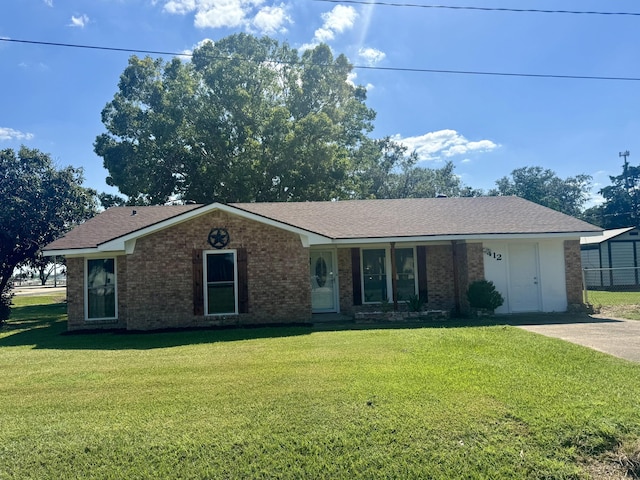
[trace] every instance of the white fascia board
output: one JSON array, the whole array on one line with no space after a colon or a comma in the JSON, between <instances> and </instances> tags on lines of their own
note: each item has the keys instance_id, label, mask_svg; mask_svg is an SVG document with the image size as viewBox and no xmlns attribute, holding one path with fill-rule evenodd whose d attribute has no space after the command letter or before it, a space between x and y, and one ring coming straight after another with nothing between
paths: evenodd
<instances>
[{"instance_id":1,"label":"white fascia board","mask_svg":"<svg viewBox=\"0 0 640 480\"><path fill-rule=\"evenodd\" d=\"M101 257L108 256L110 257L123 255L127 252L120 250L105 250L98 248L85 248L81 249L53 250L46 250L42 252L44 256L65 256L66 258L83 257Z\"/></svg>"},{"instance_id":2,"label":"white fascia board","mask_svg":"<svg viewBox=\"0 0 640 480\"><path fill-rule=\"evenodd\" d=\"M598 235L597 234L598 238L590 238L596 235L582 235L581 244L596 244L604 242L610 240L614 238L630 231L637 227L627 227L625 228L615 229L609 230L605 230Z\"/></svg>"},{"instance_id":3,"label":"white fascia board","mask_svg":"<svg viewBox=\"0 0 640 480\"><path fill-rule=\"evenodd\" d=\"M135 240L172 226L185 222L213 211L218 210L274 227L300 235L303 246L305 243L305 236L307 244L312 244L331 243L331 239L311 232L258 215L227 205L219 203L214 203L187 212L134 232L104 243L98 246L99 251L131 251L135 245Z\"/></svg>"},{"instance_id":4,"label":"white fascia board","mask_svg":"<svg viewBox=\"0 0 640 480\"><path fill-rule=\"evenodd\" d=\"M532 233L510 234L488 234L454 235L422 236L400 237L364 238L342 239L334 239L331 243L341 245L368 244L387 244L391 242L402 243L417 243L451 241L470 241L474 242L483 241L496 240L549 239L553 238L578 239L583 236L590 235L600 235L596 232L565 232L563 233Z\"/></svg>"}]
</instances>

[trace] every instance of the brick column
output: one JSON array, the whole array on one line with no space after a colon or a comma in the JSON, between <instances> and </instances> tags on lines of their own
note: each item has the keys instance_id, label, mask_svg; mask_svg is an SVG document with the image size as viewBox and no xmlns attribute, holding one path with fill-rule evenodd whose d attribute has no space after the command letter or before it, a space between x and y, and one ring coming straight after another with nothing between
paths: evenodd
<instances>
[{"instance_id":1,"label":"brick column","mask_svg":"<svg viewBox=\"0 0 640 480\"><path fill-rule=\"evenodd\" d=\"M565 270L567 302L569 308L573 305L583 306L582 271L580 245L579 240L566 240L564 244Z\"/></svg>"}]
</instances>

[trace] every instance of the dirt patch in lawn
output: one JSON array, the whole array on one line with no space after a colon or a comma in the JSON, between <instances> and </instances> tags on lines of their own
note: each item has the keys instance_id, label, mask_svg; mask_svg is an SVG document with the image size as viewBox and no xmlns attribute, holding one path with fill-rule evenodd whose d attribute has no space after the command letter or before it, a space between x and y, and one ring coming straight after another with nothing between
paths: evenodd
<instances>
[{"instance_id":1,"label":"dirt patch in lawn","mask_svg":"<svg viewBox=\"0 0 640 480\"><path fill-rule=\"evenodd\" d=\"M640 439L633 442L625 443L612 452L608 453L597 459L589 458L582 465L592 478L606 480L627 480L632 479L636 480L640 479Z\"/></svg>"},{"instance_id":2,"label":"dirt patch in lawn","mask_svg":"<svg viewBox=\"0 0 640 480\"><path fill-rule=\"evenodd\" d=\"M640 320L640 305L610 305L608 306L600 306L594 308L595 314L599 317L604 317L618 319Z\"/></svg>"}]
</instances>

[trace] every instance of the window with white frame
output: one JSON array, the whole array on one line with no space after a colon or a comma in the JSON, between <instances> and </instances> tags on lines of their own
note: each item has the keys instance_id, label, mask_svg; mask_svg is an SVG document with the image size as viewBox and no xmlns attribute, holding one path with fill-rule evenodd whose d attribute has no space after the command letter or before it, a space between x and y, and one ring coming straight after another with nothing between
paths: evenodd
<instances>
[{"instance_id":1,"label":"window with white frame","mask_svg":"<svg viewBox=\"0 0 640 480\"><path fill-rule=\"evenodd\" d=\"M103 259L86 259L86 266L86 317L88 320L111 319L117 318L116 258L105 258Z\"/></svg>"},{"instance_id":2,"label":"window with white frame","mask_svg":"<svg viewBox=\"0 0 640 480\"><path fill-rule=\"evenodd\" d=\"M389 248L377 248L375 249L362 249L362 281L363 303L376 303L393 300L391 272L391 256ZM408 301L409 297L416 294L417 288L416 261L415 248L395 248L396 268L396 284L399 301Z\"/></svg>"},{"instance_id":3,"label":"window with white frame","mask_svg":"<svg viewBox=\"0 0 640 480\"><path fill-rule=\"evenodd\" d=\"M235 250L217 250L204 252L204 267L205 289L204 295L206 315L219 315L234 314L238 313L237 255Z\"/></svg>"}]
</instances>

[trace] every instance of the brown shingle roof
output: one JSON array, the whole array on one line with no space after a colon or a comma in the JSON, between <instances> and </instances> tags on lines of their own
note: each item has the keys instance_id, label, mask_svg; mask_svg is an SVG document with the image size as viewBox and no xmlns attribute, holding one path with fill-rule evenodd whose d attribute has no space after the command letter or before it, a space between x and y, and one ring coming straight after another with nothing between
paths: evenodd
<instances>
[{"instance_id":1,"label":"brown shingle roof","mask_svg":"<svg viewBox=\"0 0 640 480\"><path fill-rule=\"evenodd\" d=\"M343 201L334 202L246 203L229 204L230 207L330 238L350 240L357 239L397 237L462 236L504 234L576 234L602 231L600 228L553 210L516 197L478 197L474 198L435 198ZM45 247L46 251L94 248L104 243L135 232L202 207L204 213L208 209L199 204L178 206L127 207L113 207L75 228L64 236Z\"/></svg>"},{"instance_id":2,"label":"brown shingle roof","mask_svg":"<svg viewBox=\"0 0 640 480\"><path fill-rule=\"evenodd\" d=\"M247 203L230 205L250 212L335 239L459 235L598 232L600 228L556 211L517 197L477 197L473 198L431 198L292 203Z\"/></svg>"},{"instance_id":3,"label":"brown shingle roof","mask_svg":"<svg viewBox=\"0 0 640 480\"><path fill-rule=\"evenodd\" d=\"M182 214L203 206L192 204L188 205L166 206L150 206L112 207L74 228L64 236L46 246L44 250L63 250L85 248L94 248L101 244Z\"/></svg>"}]
</instances>

